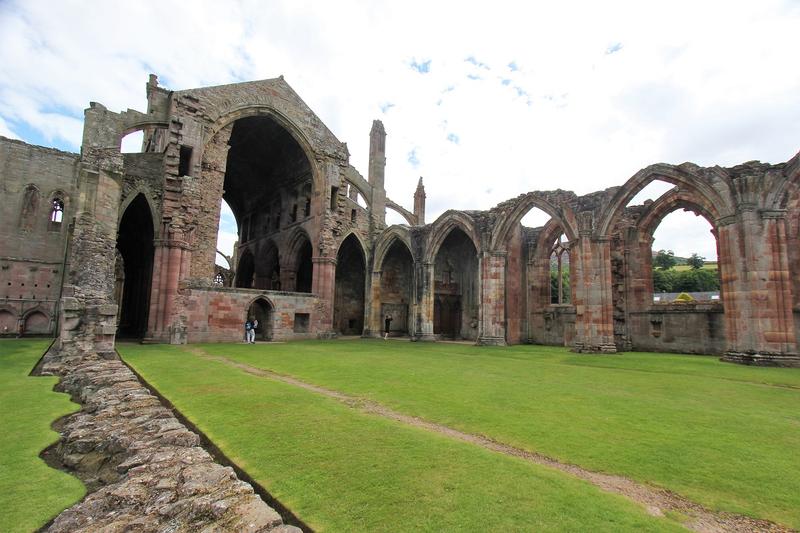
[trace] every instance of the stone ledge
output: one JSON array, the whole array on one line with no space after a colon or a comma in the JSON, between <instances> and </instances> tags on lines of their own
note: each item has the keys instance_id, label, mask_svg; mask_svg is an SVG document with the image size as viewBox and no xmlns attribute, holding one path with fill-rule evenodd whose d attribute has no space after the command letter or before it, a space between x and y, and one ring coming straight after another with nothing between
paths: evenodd
<instances>
[{"instance_id":1,"label":"stone ledge","mask_svg":"<svg viewBox=\"0 0 800 533\"><path fill-rule=\"evenodd\" d=\"M207 451L199 446L200 437L186 428L137 378L118 358L108 359L97 353L46 355L41 366L41 374L61 376L58 389L70 393L82 406L82 410L64 419L60 440L50 454L66 469L84 481L91 494L61 514L44 530L53 532L98 531L196 531L301 532L299 528L285 525L281 516L258 496L251 485L240 480L232 468L219 465Z\"/></svg>"},{"instance_id":2,"label":"stone ledge","mask_svg":"<svg viewBox=\"0 0 800 533\"><path fill-rule=\"evenodd\" d=\"M757 366L800 368L800 357L796 354L782 354L760 353L726 352L720 359L720 361L741 364Z\"/></svg>"}]
</instances>

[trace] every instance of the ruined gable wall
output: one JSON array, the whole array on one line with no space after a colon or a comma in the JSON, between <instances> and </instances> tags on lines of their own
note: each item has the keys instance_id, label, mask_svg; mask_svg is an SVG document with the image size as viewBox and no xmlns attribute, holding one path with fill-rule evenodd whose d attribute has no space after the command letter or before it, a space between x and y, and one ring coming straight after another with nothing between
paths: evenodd
<instances>
[{"instance_id":1,"label":"ruined gable wall","mask_svg":"<svg viewBox=\"0 0 800 533\"><path fill-rule=\"evenodd\" d=\"M0 335L18 333L20 325L26 333L54 334L57 304L64 273L65 248L69 232L69 221L75 212L77 154L27 144L23 142L0 137L0 190L4 199L0 206ZM59 197L65 204L60 223L50 222L53 197Z\"/></svg>"}]
</instances>

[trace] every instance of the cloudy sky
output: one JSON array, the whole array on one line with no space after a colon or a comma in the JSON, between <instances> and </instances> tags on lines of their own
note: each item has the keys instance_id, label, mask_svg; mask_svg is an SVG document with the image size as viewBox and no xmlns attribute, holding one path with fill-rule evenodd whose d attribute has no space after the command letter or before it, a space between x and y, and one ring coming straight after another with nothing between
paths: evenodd
<instances>
[{"instance_id":1,"label":"cloudy sky","mask_svg":"<svg viewBox=\"0 0 800 533\"><path fill-rule=\"evenodd\" d=\"M145 109L144 86L149 73L156 73L164 87L179 89L283 76L342 141L348 142L352 164L366 176L369 128L374 117L383 120L387 131L387 188L389 197L410 208L417 179L423 175L427 189L429 221L448 208L485 209L528 190L571 189L580 194L621 184L642 167L657 162L728 166L755 159L774 163L787 160L800 150L800 1L753 1L509 2L353 1L319 2L287 1L103 2L0 0L0 134L71 151L79 151L83 109L93 100L114 110ZM671 248L679 255L716 255L708 224L690 213L670 215L656 233L656 248Z\"/></svg>"}]
</instances>

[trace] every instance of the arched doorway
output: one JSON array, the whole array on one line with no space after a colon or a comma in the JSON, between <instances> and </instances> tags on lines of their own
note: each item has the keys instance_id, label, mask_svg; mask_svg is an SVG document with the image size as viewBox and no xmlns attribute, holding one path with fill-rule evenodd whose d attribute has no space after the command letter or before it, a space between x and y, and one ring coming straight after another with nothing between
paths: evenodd
<instances>
[{"instance_id":1,"label":"arched doorway","mask_svg":"<svg viewBox=\"0 0 800 533\"><path fill-rule=\"evenodd\" d=\"M380 267L381 272L380 291L380 319L381 328L385 327L387 317L391 316L389 335L407 335L409 331L409 308L412 297L413 283L413 258L407 246L400 239L395 239L390 246Z\"/></svg>"},{"instance_id":2,"label":"arched doorway","mask_svg":"<svg viewBox=\"0 0 800 533\"><path fill-rule=\"evenodd\" d=\"M437 252L434 267L434 333L444 338L477 340L478 314L478 264L476 247L468 235L457 227L450 231Z\"/></svg>"},{"instance_id":3,"label":"arched doorway","mask_svg":"<svg viewBox=\"0 0 800 533\"><path fill-rule=\"evenodd\" d=\"M258 322L258 326L256 330L256 340L267 341L272 340L273 334L273 307L269 301L264 298L257 298L250 306L248 310L248 318L255 318Z\"/></svg>"},{"instance_id":4,"label":"arched doorway","mask_svg":"<svg viewBox=\"0 0 800 533\"><path fill-rule=\"evenodd\" d=\"M117 249L121 255L124 272L121 295L117 336L127 338L141 338L146 334L153 260L153 245L154 231L151 211L147 201L143 194L138 194L125 210L120 223L117 241Z\"/></svg>"},{"instance_id":5,"label":"arched doorway","mask_svg":"<svg viewBox=\"0 0 800 533\"><path fill-rule=\"evenodd\" d=\"M364 320L366 264L363 248L355 235L350 234L342 243L337 254L337 261L335 277L334 316L334 327L337 332L343 335L359 335L363 334Z\"/></svg>"}]
</instances>

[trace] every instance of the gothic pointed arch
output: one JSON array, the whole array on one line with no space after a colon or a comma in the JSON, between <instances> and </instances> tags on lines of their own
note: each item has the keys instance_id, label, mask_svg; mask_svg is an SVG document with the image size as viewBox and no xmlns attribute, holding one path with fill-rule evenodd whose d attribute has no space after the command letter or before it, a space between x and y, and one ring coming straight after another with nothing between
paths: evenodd
<instances>
[{"instance_id":1,"label":"gothic pointed arch","mask_svg":"<svg viewBox=\"0 0 800 533\"><path fill-rule=\"evenodd\" d=\"M343 335L362 335L364 328L367 256L363 244L355 233L351 232L342 240L337 252L336 261L334 297L334 330Z\"/></svg>"}]
</instances>

